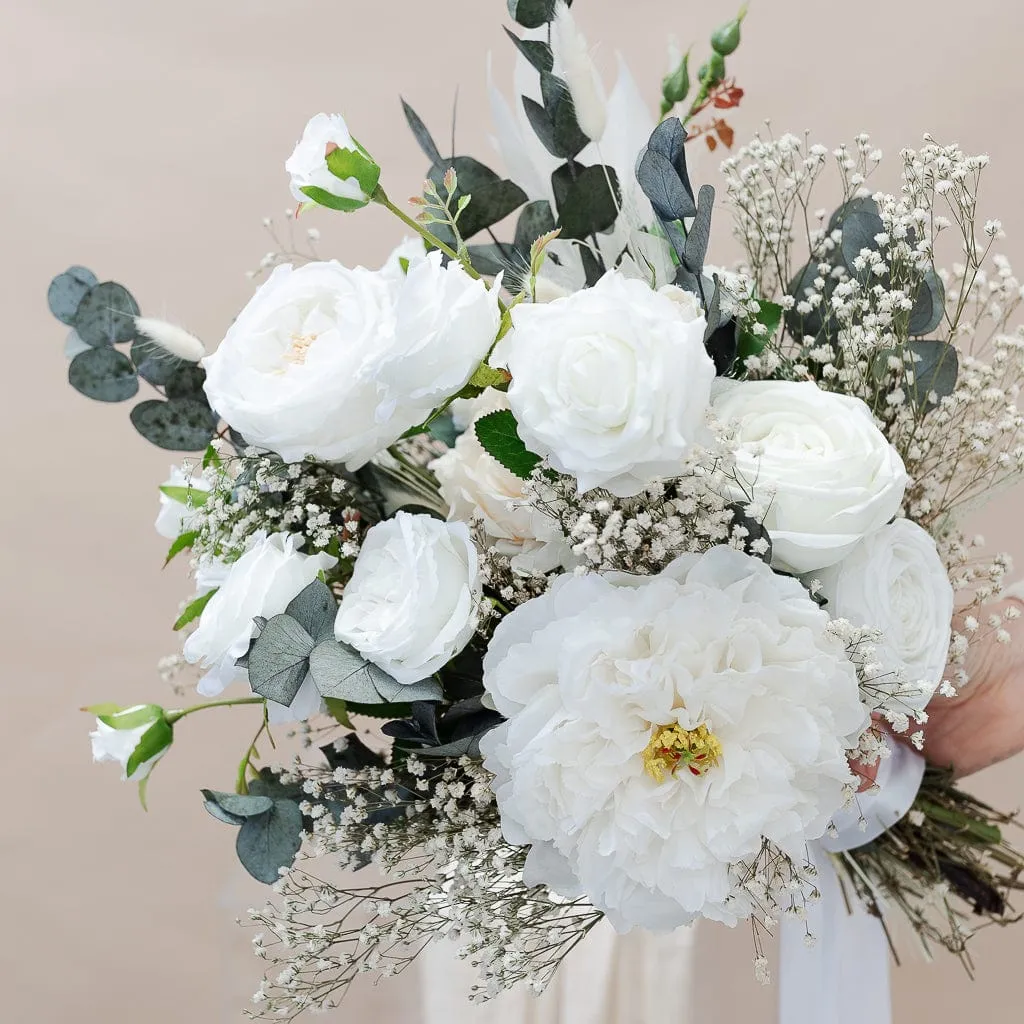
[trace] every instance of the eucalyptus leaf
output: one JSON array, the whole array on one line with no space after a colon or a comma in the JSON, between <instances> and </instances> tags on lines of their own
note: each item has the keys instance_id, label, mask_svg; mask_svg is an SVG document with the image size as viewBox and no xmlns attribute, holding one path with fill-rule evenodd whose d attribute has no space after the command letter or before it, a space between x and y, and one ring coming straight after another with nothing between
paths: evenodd
<instances>
[{"instance_id":1,"label":"eucalyptus leaf","mask_svg":"<svg viewBox=\"0 0 1024 1024\"><path fill-rule=\"evenodd\" d=\"M685 144L687 137L687 131L678 117L670 117L660 122L650 137L646 149L657 153L666 159L674 169L680 181L689 195L695 213L694 193L690 180L686 160Z\"/></svg>"},{"instance_id":2,"label":"eucalyptus leaf","mask_svg":"<svg viewBox=\"0 0 1024 1024\"><path fill-rule=\"evenodd\" d=\"M557 204L562 238L583 240L594 234L609 230L615 225L621 203L621 194L617 176L613 168L594 165L587 167L566 164L556 170L551 177Z\"/></svg>"},{"instance_id":3,"label":"eucalyptus leaf","mask_svg":"<svg viewBox=\"0 0 1024 1024\"><path fill-rule=\"evenodd\" d=\"M302 842L303 818L298 803L291 800L275 800L270 810L260 815L246 819L239 832L236 843L236 852L242 865L256 879L267 884L273 884L279 879L280 869L291 866Z\"/></svg>"},{"instance_id":4,"label":"eucalyptus leaf","mask_svg":"<svg viewBox=\"0 0 1024 1024\"><path fill-rule=\"evenodd\" d=\"M418 144L432 164L443 161L440 152L429 131L422 120L412 107L402 97L401 102L406 120Z\"/></svg>"},{"instance_id":5,"label":"eucalyptus leaf","mask_svg":"<svg viewBox=\"0 0 1024 1024\"><path fill-rule=\"evenodd\" d=\"M249 682L254 692L287 707L292 703L309 669L309 657L315 646L312 638L305 628L288 614L279 614L270 618L250 648L248 659Z\"/></svg>"},{"instance_id":6,"label":"eucalyptus leaf","mask_svg":"<svg viewBox=\"0 0 1024 1024\"><path fill-rule=\"evenodd\" d=\"M164 386L170 377L181 364L179 359L169 354L145 336L140 335L131 343L130 356L140 377L156 386Z\"/></svg>"},{"instance_id":7,"label":"eucalyptus leaf","mask_svg":"<svg viewBox=\"0 0 1024 1024\"><path fill-rule=\"evenodd\" d=\"M84 342L94 347L105 346L132 341L136 335L134 322L140 311L135 299L122 285L114 282L105 282L93 286L82 298L76 310L72 325Z\"/></svg>"},{"instance_id":8,"label":"eucalyptus leaf","mask_svg":"<svg viewBox=\"0 0 1024 1024\"><path fill-rule=\"evenodd\" d=\"M485 276L495 276L514 267L515 249L510 245L503 245L499 243L491 243L484 245L467 245L470 261L477 272Z\"/></svg>"},{"instance_id":9,"label":"eucalyptus leaf","mask_svg":"<svg viewBox=\"0 0 1024 1024\"><path fill-rule=\"evenodd\" d=\"M528 479L541 460L539 456L527 449L518 432L518 425L511 410L499 410L478 418L473 426L477 439L484 449L506 469L521 479Z\"/></svg>"},{"instance_id":10,"label":"eucalyptus leaf","mask_svg":"<svg viewBox=\"0 0 1024 1024\"><path fill-rule=\"evenodd\" d=\"M682 258L684 264L691 273L699 276L702 272L710 240L712 214L715 195L714 186L704 185L699 189L696 214L688 230Z\"/></svg>"},{"instance_id":11,"label":"eucalyptus leaf","mask_svg":"<svg viewBox=\"0 0 1024 1024\"><path fill-rule=\"evenodd\" d=\"M942 282L933 268L928 268L915 297L915 302L908 321L908 333L912 336L924 336L935 330L941 322L944 314L945 293Z\"/></svg>"},{"instance_id":12,"label":"eucalyptus leaf","mask_svg":"<svg viewBox=\"0 0 1024 1024\"><path fill-rule=\"evenodd\" d=\"M694 216L697 212L692 195L682 181L676 169L667 157L653 149L647 149L642 155L636 171L637 180L658 216L664 221L675 221Z\"/></svg>"},{"instance_id":13,"label":"eucalyptus leaf","mask_svg":"<svg viewBox=\"0 0 1024 1024\"><path fill-rule=\"evenodd\" d=\"M440 700L442 695L440 686L432 678L408 685L399 683L385 671L367 660L350 646L333 640L325 640L316 646L309 658L310 671L317 689L323 697L331 697L364 704L376 704L395 701Z\"/></svg>"},{"instance_id":14,"label":"eucalyptus leaf","mask_svg":"<svg viewBox=\"0 0 1024 1024\"><path fill-rule=\"evenodd\" d=\"M914 354L913 377L910 392L915 401L926 409L934 407L933 394L939 400L952 394L956 387L959 371L959 360L956 348L948 343L940 341L911 341L906 346Z\"/></svg>"},{"instance_id":15,"label":"eucalyptus leaf","mask_svg":"<svg viewBox=\"0 0 1024 1024\"><path fill-rule=\"evenodd\" d=\"M49 285L47 299L50 311L57 319L66 324L72 325L79 306L86 293L97 284L97 278L89 269L79 266L72 266L68 270L54 278Z\"/></svg>"},{"instance_id":16,"label":"eucalyptus leaf","mask_svg":"<svg viewBox=\"0 0 1024 1024\"><path fill-rule=\"evenodd\" d=\"M551 73L554 65L554 59L551 47L546 43L540 40L532 40L522 39L506 28L506 33L518 50L533 67L539 72Z\"/></svg>"},{"instance_id":17,"label":"eucalyptus leaf","mask_svg":"<svg viewBox=\"0 0 1024 1024\"><path fill-rule=\"evenodd\" d=\"M205 789L201 790L206 808L215 817L232 824L242 824L245 819L266 813L273 807L274 801L267 796L259 795L228 793Z\"/></svg>"},{"instance_id":18,"label":"eucalyptus leaf","mask_svg":"<svg viewBox=\"0 0 1024 1024\"><path fill-rule=\"evenodd\" d=\"M194 399L206 402L203 387L206 377L206 370L201 366L186 362L178 365L166 378L165 391L166 396L169 400L180 399Z\"/></svg>"},{"instance_id":19,"label":"eucalyptus leaf","mask_svg":"<svg viewBox=\"0 0 1024 1024\"><path fill-rule=\"evenodd\" d=\"M110 402L121 402L134 397L139 388L138 376L132 363L124 354L112 348L89 348L75 356L68 368L68 378L71 385L82 394L97 401Z\"/></svg>"},{"instance_id":20,"label":"eucalyptus leaf","mask_svg":"<svg viewBox=\"0 0 1024 1024\"><path fill-rule=\"evenodd\" d=\"M519 24L526 28L538 28L553 20L556 0L507 0L507 5L510 16Z\"/></svg>"},{"instance_id":21,"label":"eucalyptus leaf","mask_svg":"<svg viewBox=\"0 0 1024 1024\"><path fill-rule=\"evenodd\" d=\"M417 747L416 752L417 756L427 758L457 758L463 756L474 758L480 758L480 736L468 736L451 742L434 747Z\"/></svg>"},{"instance_id":22,"label":"eucalyptus leaf","mask_svg":"<svg viewBox=\"0 0 1024 1024\"><path fill-rule=\"evenodd\" d=\"M147 440L159 447L168 450L192 452L204 450L216 433L217 419L207 404L197 399L177 399L172 401L150 400L138 404L131 411L131 420L137 431Z\"/></svg>"},{"instance_id":23,"label":"eucalyptus leaf","mask_svg":"<svg viewBox=\"0 0 1024 1024\"><path fill-rule=\"evenodd\" d=\"M443 159L433 165L428 173L428 177L440 191L443 187L444 176L449 168L454 168L457 175L457 187L454 194L456 203L466 196L471 196L471 201L459 219L458 227L463 238L468 239L501 221L525 203L527 199L526 193L512 181L502 178L485 165L471 157L460 156L449 160ZM438 230L439 238L445 232Z\"/></svg>"},{"instance_id":24,"label":"eucalyptus leaf","mask_svg":"<svg viewBox=\"0 0 1024 1024\"><path fill-rule=\"evenodd\" d=\"M329 587L319 579L315 579L302 590L287 606L285 612L303 627L315 644L333 636L334 624L338 608L337 600Z\"/></svg>"},{"instance_id":25,"label":"eucalyptus leaf","mask_svg":"<svg viewBox=\"0 0 1024 1024\"><path fill-rule=\"evenodd\" d=\"M870 197L865 196L852 199L845 203L834 212L828 226L830 232L838 228L842 231L841 250L845 266L853 272L854 261L863 249L877 251L879 247L876 236L885 230L876 202Z\"/></svg>"},{"instance_id":26,"label":"eucalyptus leaf","mask_svg":"<svg viewBox=\"0 0 1024 1024\"><path fill-rule=\"evenodd\" d=\"M529 203L521 209L517 222L514 240L515 249L526 258L536 240L554 230L556 225L550 204L547 200L538 200Z\"/></svg>"}]
</instances>

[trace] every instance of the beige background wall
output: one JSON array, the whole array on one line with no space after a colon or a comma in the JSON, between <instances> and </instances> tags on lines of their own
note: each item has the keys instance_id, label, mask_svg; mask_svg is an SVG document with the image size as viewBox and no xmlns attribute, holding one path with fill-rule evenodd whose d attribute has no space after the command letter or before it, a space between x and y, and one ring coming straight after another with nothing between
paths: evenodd
<instances>
[{"instance_id":1,"label":"beige background wall","mask_svg":"<svg viewBox=\"0 0 1024 1024\"><path fill-rule=\"evenodd\" d=\"M424 166L401 120L397 94L407 95L443 139L455 86L460 88L459 149L487 154L483 57L492 48L499 79L506 79L512 50L501 34L502 0L366 3L347 0L3 1L0 13L0 289L3 328L0 414L3 679L0 729L3 811L0 817L0 1021L202 1024L234 1020L258 973L234 917L260 896L233 861L232 832L204 814L196 790L204 785L227 787L252 723L242 712L217 712L189 721L152 783L148 816L109 766L90 767L83 702L169 699L154 664L176 644L168 625L185 590L180 570L159 571L165 544L151 532L158 485L172 460L134 435L123 407L102 408L74 394L64 383L63 328L45 312L45 285L69 263L83 263L130 286L150 314L172 316L214 344L251 289L243 274L267 249L259 219L290 202L280 166L309 114L340 109L382 164L393 196L415 192ZM891 156L926 130L993 156L983 210L1005 221L1008 251L1024 260L1024 210L1019 202L1023 84L1018 68L1024 9L1012 0L865 0L848 6L827 0L755 0L735 69L748 98L733 120L742 138L769 113L778 129L809 129L831 143L868 128ZM904 967L896 982L897 1021L1018 1018L1024 923L1016 931L986 934L977 941L979 983L971 984L954 961ZM731 2L578 0L577 9L607 68L620 48L654 103L669 32L689 43L732 12ZM748 935L707 929L701 945L701 984L693 1007L703 1024L773 1020L773 995L750 980ZM330 252L349 262L380 260L398 235L378 210L353 218L312 215ZM412 979L399 988L356 994L339 1020L417 1021ZM982 523L992 542L1021 555L1019 493L1003 497ZM1019 760L978 777L977 790L1007 806L1020 803L1024 790Z\"/></svg>"}]
</instances>

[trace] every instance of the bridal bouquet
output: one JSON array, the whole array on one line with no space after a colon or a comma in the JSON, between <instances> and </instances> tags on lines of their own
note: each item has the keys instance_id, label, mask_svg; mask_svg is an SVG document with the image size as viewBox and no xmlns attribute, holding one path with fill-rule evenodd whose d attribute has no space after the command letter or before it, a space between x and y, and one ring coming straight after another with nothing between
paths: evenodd
<instances>
[{"instance_id":1,"label":"bridal bouquet","mask_svg":"<svg viewBox=\"0 0 1024 1024\"><path fill-rule=\"evenodd\" d=\"M549 0L508 0L520 62L514 106L490 87L504 178L473 157L443 154L411 106L405 116L431 164L421 196L396 205L381 184L381 169L337 114L313 117L286 166L303 224L315 206L350 214L374 202L388 208L412 234L378 270L275 251L253 276L267 276L212 355L184 329L144 317L130 292L77 266L53 280L50 307L69 326L70 384L99 401L130 401L144 380L156 394L131 408L134 428L161 448L198 453L163 485L157 529L191 559L196 591L174 625L186 639L164 673L196 667L201 701L173 711L155 703L94 706L93 756L116 761L142 792L192 714L220 706L253 705L255 738L221 788L202 791L207 811L233 829L242 865L275 891L257 922L256 952L273 964L250 1012L275 1019L333 1006L357 974L394 975L433 938L451 936L481 969L480 999L521 981L539 989L603 915L618 929L672 930L700 919L752 922L756 973L768 976L762 940L782 917L803 921L819 897L821 872L835 870L849 904L908 920L922 941L962 955L977 924L1006 921L1024 860L1002 837L1006 818L955 787L951 774L920 759L928 705L970 685L965 658L975 642L1008 642L1007 621L986 607L1000 592L1008 560L986 559L958 525L961 514L1024 471L1024 419L1015 404L1024 370L1024 333L1010 327L1022 288L993 246L1002 228L976 214L983 158L931 141L902 153L899 191L872 191L868 178L882 159L865 135L833 151L791 135L762 134L724 161L720 187L743 257L732 270L707 264L716 187L690 182L686 152L733 145L725 113L743 97L725 64L739 44L743 13L713 34L709 58L691 79L688 56L674 59L655 122L625 68L608 94L567 5ZM306 750L280 771L260 764L271 734L292 721ZM899 807L880 799L911 779ZM950 235L952 270L935 262ZM815 199L827 179L831 213Z\"/></svg>"}]
</instances>

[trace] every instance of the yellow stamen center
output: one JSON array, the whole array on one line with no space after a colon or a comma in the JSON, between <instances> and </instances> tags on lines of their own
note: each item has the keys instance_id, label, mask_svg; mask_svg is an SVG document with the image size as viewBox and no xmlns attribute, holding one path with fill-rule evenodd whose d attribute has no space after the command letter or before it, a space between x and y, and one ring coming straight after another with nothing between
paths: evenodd
<instances>
[{"instance_id":1,"label":"yellow stamen center","mask_svg":"<svg viewBox=\"0 0 1024 1024\"><path fill-rule=\"evenodd\" d=\"M644 769L656 782L660 783L668 776L674 775L680 765L685 766L693 776L701 776L720 763L723 748L717 737L703 723L694 729L686 729L677 724L655 727L649 743L643 753Z\"/></svg>"},{"instance_id":2,"label":"yellow stamen center","mask_svg":"<svg viewBox=\"0 0 1024 1024\"><path fill-rule=\"evenodd\" d=\"M317 338L317 334L303 335L292 334L291 339L291 344L287 351L283 354L283 360L296 365L300 365L304 364L310 347Z\"/></svg>"}]
</instances>

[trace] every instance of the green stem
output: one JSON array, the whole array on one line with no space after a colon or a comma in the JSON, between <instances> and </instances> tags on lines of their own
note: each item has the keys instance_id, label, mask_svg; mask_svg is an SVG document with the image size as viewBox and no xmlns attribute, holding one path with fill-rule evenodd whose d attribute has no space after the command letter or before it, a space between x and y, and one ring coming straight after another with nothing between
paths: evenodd
<instances>
[{"instance_id":1,"label":"green stem","mask_svg":"<svg viewBox=\"0 0 1024 1024\"><path fill-rule=\"evenodd\" d=\"M258 704L265 704L265 698L257 696L253 697L226 699L195 705L184 709L167 711L166 718L169 724L173 724L187 716L211 708Z\"/></svg>"},{"instance_id":2,"label":"green stem","mask_svg":"<svg viewBox=\"0 0 1024 1024\"><path fill-rule=\"evenodd\" d=\"M458 253L438 238L423 225L419 223L394 204L391 201L382 187L378 186L370 199L387 209L406 225L416 232L430 245L438 249L450 258L460 263L471 277L479 280L482 276L472 266L464 264L459 258Z\"/></svg>"},{"instance_id":3,"label":"green stem","mask_svg":"<svg viewBox=\"0 0 1024 1024\"><path fill-rule=\"evenodd\" d=\"M273 740L269 732L269 720L267 707L264 705L263 723L248 747L242 760L240 761L236 775L236 792L240 795L246 795L248 791L247 773L252 763L253 756L258 756L256 745L265 730L273 745Z\"/></svg>"}]
</instances>

